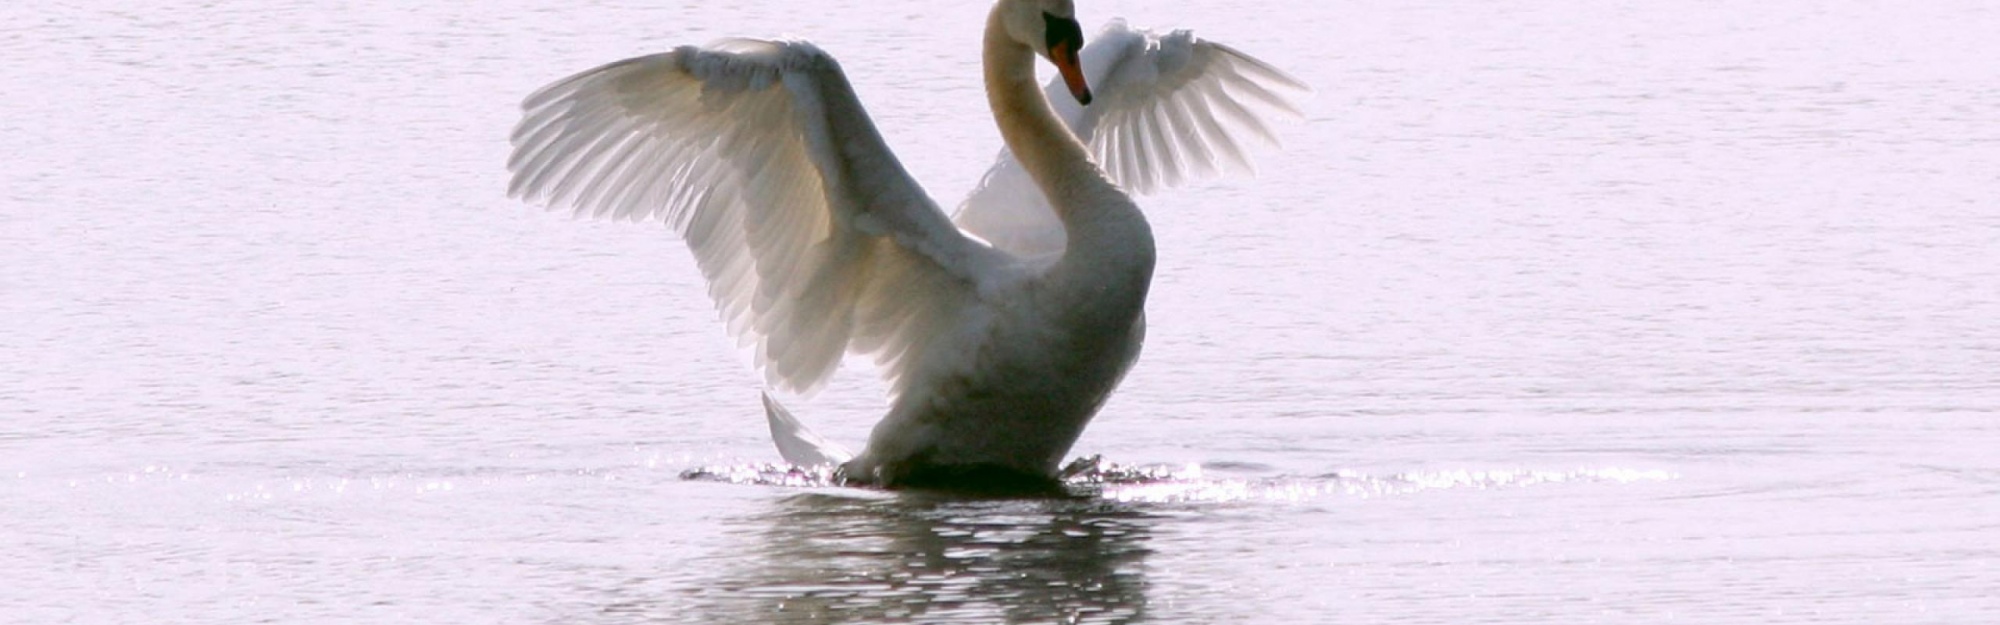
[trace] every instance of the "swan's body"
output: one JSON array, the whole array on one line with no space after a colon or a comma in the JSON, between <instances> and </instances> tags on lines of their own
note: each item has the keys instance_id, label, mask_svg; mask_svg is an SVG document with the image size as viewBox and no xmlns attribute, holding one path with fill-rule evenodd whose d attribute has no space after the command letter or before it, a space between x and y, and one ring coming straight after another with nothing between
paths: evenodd
<instances>
[{"instance_id":1,"label":"swan's body","mask_svg":"<svg viewBox=\"0 0 2000 625\"><path fill-rule=\"evenodd\" d=\"M872 354L891 384L891 406L860 455L851 455L809 432L767 396L767 414L780 450L794 464L840 463L847 479L885 485L938 484L975 475L1052 476L1081 431L1136 359L1143 335L1143 309L1156 258L1150 226L1118 182L1090 158L1094 151L1141 188L1177 181L1180 162L1240 162L1242 153L1215 118L1263 127L1217 85L1234 79L1255 88L1250 96L1289 106L1240 70L1247 67L1287 88L1298 83L1234 51L1184 37L1187 47L1235 69L1217 78L1202 72L1180 85L1150 84L1167 98L1119 88L1099 89L1106 103L1133 100L1094 118L1070 107L1064 120L1034 80L1036 55L1056 61L1075 100L1090 101L1084 70L1134 70L1140 63L1077 59L1081 38L1068 0L999 0L989 19L983 50L988 96L1009 151L961 213L959 230L904 170L883 142L833 58L809 43L733 40L614 63L562 80L530 96L515 138L513 193L605 217L640 219L662 216L685 237L732 332L755 346L769 383L797 392L817 389L847 353ZM1124 128L1125 141L1086 145L1069 129ZM1124 29L1143 47L1150 37ZM1185 88L1206 80L1211 92ZM1185 130L1192 139L1164 137Z\"/></svg>"}]
</instances>

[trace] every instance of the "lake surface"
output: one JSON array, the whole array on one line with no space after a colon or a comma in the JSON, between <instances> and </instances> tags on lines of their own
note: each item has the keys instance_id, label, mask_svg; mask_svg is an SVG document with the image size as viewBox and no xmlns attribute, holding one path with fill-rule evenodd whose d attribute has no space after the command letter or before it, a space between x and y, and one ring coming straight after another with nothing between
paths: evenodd
<instances>
[{"instance_id":1,"label":"lake surface","mask_svg":"<svg viewBox=\"0 0 2000 625\"><path fill-rule=\"evenodd\" d=\"M760 412L757 377L717 323L690 257L662 226L577 221L505 199L507 138L523 95L556 78L608 61L726 35L805 35L839 56L904 163L948 206L970 189L998 146L975 72L983 8L925 2L612 3L511 1L498 3L14 2L0 9L0 136L0 623L1156 622L1161 623L1995 623L2000 614L2000 147L2000 8L1986 2L1534 3L1083 2L1082 21L1193 28L1289 70L1318 90L1255 179L1223 179L1145 199L1161 249L1145 356L1074 451L1163 478L1110 485L1077 500L978 500L741 482L775 459ZM858 445L881 408L881 385L862 367L793 409L828 437Z\"/></svg>"}]
</instances>

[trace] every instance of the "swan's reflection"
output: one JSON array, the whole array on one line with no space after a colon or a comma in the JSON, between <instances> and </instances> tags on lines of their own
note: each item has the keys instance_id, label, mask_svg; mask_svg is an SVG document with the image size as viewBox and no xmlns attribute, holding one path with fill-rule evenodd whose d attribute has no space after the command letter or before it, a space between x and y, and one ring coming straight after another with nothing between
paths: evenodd
<instances>
[{"instance_id":1,"label":"swan's reflection","mask_svg":"<svg viewBox=\"0 0 2000 625\"><path fill-rule=\"evenodd\" d=\"M1143 568L1152 518L1129 505L1099 500L955 500L915 494L868 498L828 494L802 494L776 501L772 510L747 518L753 544L746 553L735 555L708 587L714 615L735 622L827 623L846 622L1000 622L1125 623L1143 620L1146 584Z\"/></svg>"}]
</instances>

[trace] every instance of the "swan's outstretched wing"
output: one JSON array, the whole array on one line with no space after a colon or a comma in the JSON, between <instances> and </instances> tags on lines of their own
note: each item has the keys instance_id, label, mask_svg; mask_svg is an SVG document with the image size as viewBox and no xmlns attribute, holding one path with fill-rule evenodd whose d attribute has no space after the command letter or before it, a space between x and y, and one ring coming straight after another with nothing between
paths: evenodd
<instances>
[{"instance_id":1,"label":"swan's outstretched wing","mask_svg":"<svg viewBox=\"0 0 2000 625\"><path fill-rule=\"evenodd\" d=\"M1163 34L1128 27L1122 20L1113 20L1081 51L1081 59L1096 100L1088 107L1077 104L1059 81L1052 81L1046 91L1056 111L1088 145L1111 179L1133 193L1144 194L1229 170L1252 170L1246 148L1253 144L1277 144L1268 122L1276 116L1300 116L1293 99L1310 88L1274 67L1222 44L1198 38L1185 29ZM1061 253L1066 237L1052 209L1011 154L1003 150L997 162L954 217L961 227L1012 253L1030 257Z\"/></svg>"},{"instance_id":2,"label":"swan's outstretched wing","mask_svg":"<svg viewBox=\"0 0 2000 625\"><path fill-rule=\"evenodd\" d=\"M525 99L525 115L514 131L510 194L549 206L612 219L663 219L684 237L709 283L709 292L739 343L756 343L757 360L772 385L808 393L824 382L847 352L874 353L894 385L904 355L937 333L978 295L979 286L998 272L999 254L959 233L887 149L834 59L809 43L729 40L704 48L690 46L606 65L560 80Z\"/></svg>"}]
</instances>

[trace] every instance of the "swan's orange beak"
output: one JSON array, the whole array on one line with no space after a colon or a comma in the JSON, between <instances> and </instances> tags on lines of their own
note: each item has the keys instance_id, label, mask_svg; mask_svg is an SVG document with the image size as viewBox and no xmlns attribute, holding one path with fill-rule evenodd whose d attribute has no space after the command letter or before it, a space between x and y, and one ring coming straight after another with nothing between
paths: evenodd
<instances>
[{"instance_id":1,"label":"swan's orange beak","mask_svg":"<svg viewBox=\"0 0 2000 625\"><path fill-rule=\"evenodd\" d=\"M1093 99L1084 76L1077 53L1076 44L1069 41L1059 41L1049 47L1049 56L1061 75L1068 89L1080 104L1089 105Z\"/></svg>"}]
</instances>

